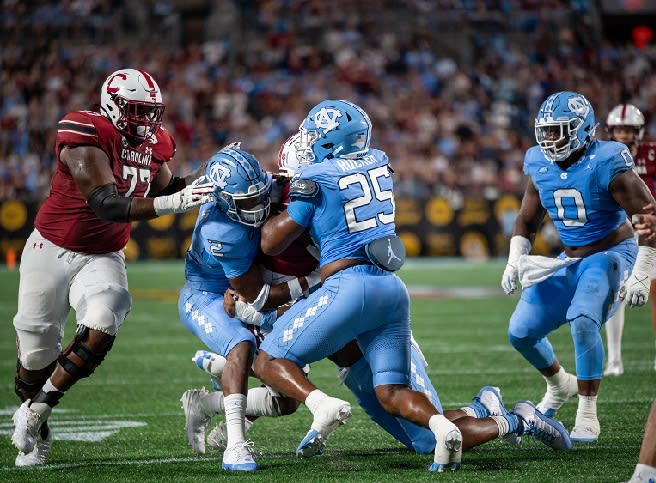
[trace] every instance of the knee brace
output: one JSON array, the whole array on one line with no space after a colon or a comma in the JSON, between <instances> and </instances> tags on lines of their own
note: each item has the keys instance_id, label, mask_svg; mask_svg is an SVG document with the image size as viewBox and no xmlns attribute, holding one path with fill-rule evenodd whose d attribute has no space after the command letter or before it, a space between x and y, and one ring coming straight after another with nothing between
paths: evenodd
<instances>
[{"instance_id":1,"label":"knee brace","mask_svg":"<svg viewBox=\"0 0 656 483\"><path fill-rule=\"evenodd\" d=\"M83 325L78 325L75 337L64 351L59 356L58 361L64 370L77 380L83 378L90 376L94 371L96 367L100 365L111 348L116 337L87 327Z\"/></svg>"},{"instance_id":2,"label":"knee brace","mask_svg":"<svg viewBox=\"0 0 656 483\"><path fill-rule=\"evenodd\" d=\"M39 391L53 372L56 366L56 361L54 361L45 368L38 370L27 370L21 365L20 360L17 359L15 381L15 392L22 402L33 398Z\"/></svg>"}]
</instances>

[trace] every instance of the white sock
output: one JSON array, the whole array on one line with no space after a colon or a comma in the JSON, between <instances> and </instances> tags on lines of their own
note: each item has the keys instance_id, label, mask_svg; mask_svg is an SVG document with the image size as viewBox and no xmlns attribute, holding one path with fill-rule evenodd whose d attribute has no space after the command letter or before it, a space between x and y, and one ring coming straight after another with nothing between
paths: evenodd
<instances>
[{"instance_id":1,"label":"white sock","mask_svg":"<svg viewBox=\"0 0 656 483\"><path fill-rule=\"evenodd\" d=\"M227 446L231 447L239 443L243 443L245 440L245 431L244 424L246 404L246 396L239 393L233 394L224 397L226 422L228 441Z\"/></svg>"},{"instance_id":2,"label":"white sock","mask_svg":"<svg viewBox=\"0 0 656 483\"><path fill-rule=\"evenodd\" d=\"M578 395L579 401L577 410L576 421L585 420L597 420L597 396L588 396Z\"/></svg>"},{"instance_id":3,"label":"white sock","mask_svg":"<svg viewBox=\"0 0 656 483\"><path fill-rule=\"evenodd\" d=\"M468 406L464 406L466 407L461 407L460 410L464 412L467 416L470 416L475 418L477 417L476 412L475 410Z\"/></svg>"},{"instance_id":4,"label":"white sock","mask_svg":"<svg viewBox=\"0 0 656 483\"><path fill-rule=\"evenodd\" d=\"M656 479L656 467L644 464L636 464L636 467L631 480L632 482L634 478L638 481L649 481L650 477Z\"/></svg>"},{"instance_id":5,"label":"white sock","mask_svg":"<svg viewBox=\"0 0 656 483\"><path fill-rule=\"evenodd\" d=\"M305 401L305 404L313 415L317 410L324 398L329 397L324 393L316 388L308 395Z\"/></svg>"},{"instance_id":6,"label":"white sock","mask_svg":"<svg viewBox=\"0 0 656 483\"><path fill-rule=\"evenodd\" d=\"M621 342L624 324L624 304L622 304L616 314L607 321L605 325L606 329L607 343L607 363L621 363L622 359L621 348Z\"/></svg>"},{"instance_id":7,"label":"white sock","mask_svg":"<svg viewBox=\"0 0 656 483\"><path fill-rule=\"evenodd\" d=\"M52 407L47 404L43 402L30 402L30 408L42 416L44 419L49 416L52 411ZM53 385L51 380L49 377L41 389L44 393L53 392L61 392L57 387Z\"/></svg>"},{"instance_id":8,"label":"white sock","mask_svg":"<svg viewBox=\"0 0 656 483\"><path fill-rule=\"evenodd\" d=\"M551 376L543 376L546 380L548 385L554 387L561 387L565 385L568 375L564 368L561 366L558 372Z\"/></svg>"},{"instance_id":9,"label":"white sock","mask_svg":"<svg viewBox=\"0 0 656 483\"><path fill-rule=\"evenodd\" d=\"M225 410L224 396L223 392L219 391L215 391L205 395L200 399L200 403L202 408L208 416L213 416L216 414L223 414Z\"/></svg>"},{"instance_id":10,"label":"white sock","mask_svg":"<svg viewBox=\"0 0 656 483\"><path fill-rule=\"evenodd\" d=\"M270 388L265 386L249 389L247 396L247 401L246 416L262 416L275 417L280 416L279 408L274 403L274 399L275 395Z\"/></svg>"},{"instance_id":11,"label":"white sock","mask_svg":"<svg viewBox=\"0 0 656 483\"><path fill-rule=\"evenodd\" d=\"M247 396L247 400L245 414L247 416L262 416L275 417L280 416L279 408L274 403L274 399L275 395L269 387L257 387L249 389ZM225 410L225 398L223 392L216 391L204 396L200 401L202 409L209 416L213 416L216 414L223 414Z\"/></svg>"}]
</instances>

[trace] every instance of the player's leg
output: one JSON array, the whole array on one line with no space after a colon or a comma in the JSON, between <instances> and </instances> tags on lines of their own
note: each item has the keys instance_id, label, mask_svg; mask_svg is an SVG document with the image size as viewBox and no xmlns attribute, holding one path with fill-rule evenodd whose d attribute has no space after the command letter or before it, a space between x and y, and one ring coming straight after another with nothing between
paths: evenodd
<instances>
[{"instance_id":1,"label":"player's leg","mask_svg":"<svg viewBox=\"0 0 656 483\"><path fill-rule=\"evenodd\" d=\"M617 311L607 321L605 325L607 344L607 363L603 375L608 376L618 376L624 373L621 348L621 342L625 318L625 305L622 301Z\"/></svg>"},{"instance_id":2,"label":"player's leg","mask_svg":"<svg viewBox=\"0 0 656 483\"><path fill-rule=\"evenodd\" d=\"M609 251L588 256L578 264L576 275L578 282L567 316L574 345L578 386L579 401L575 425L570 435L573 441L593 442L597 440L600 430L596 409L597 395L601 381L604 353L603 343L600 331L602 322L607 318L609 308L613 303L619 290L623 265L619 254Z\"/></svg>"},{"instance_id":3,"label":"player's leg","mask_svg":"<svg viewBox=\"0 0 656 483\"><path fill-rule=\"evenodd\" d=\"M651 409L646 424L637 465L631 478L628 483L644 483L656 481L656 398L652 404Z\"/></svg>"},{"instance_id":4,"label":"player's leg","mask_svg":"<svg viewBox=\"0 0 656 483\"><path fill-rule=\"evenodd\" d=\"M570 268L565 267L549 278L537 284L524 289L509 324L508 335L511 345L534 367L542 374L547 386L546 392L538 406L539 410L548 416L553 416L566 400L577 394L576 376L566 372L560 364L548 339L547 335L564 323L571 293L567 287L568 275L564 272Z\"/></svg>"},{"instance_id":5,"label":"player's leg","mask_svg":"<svg viewBox=\"0 0 656 483\"><path fill-rule=\"evenodd\" d=\"M225 358L221 376L222 393L210 393L200 390L189 390L182 395L181 402L185 413L187 438L193 449L200 453L205 453L205 432L212 416L224 411L226 417L227 447L223 455L223 468L227 470L242 471L253 471L257 469L251 446L246 440L244 428L247 402L248 378L256 347L255 336L238 320L228 316L223 309L223 295L193 290L186 285L181 291L178 305L180 318L184 325L202 341L210 349Z\"/></svg>"},{"instance_id":6,"label":"player's leg","mask_svg":"<svg viewBox=\"0 0 656 483\"><path fill-rule=\"evenodd\" d=\"M38 392L15 413L16 428L14 440L23 452L28 453L34 445L36 434L66 391L80 379L89 376L102 361L111 347L116 334L130 308L131 300L128 292L124 257L118 253L91 256L66 251L43 240L35 246L50 253L40 261L47 261L48 270L42 270L45 265L41 264L36 278L30 282L31 290L37 290L40 285L44 290L35 299L46 307L37 317L21 309L14 320L21 351L21 365L26 369L52 364L53 359L57 360L55 367ZM65 315L68 311L68 302L77 312L78 327L75 337L64 351L59 353ZM50 322L45 322L45 329L38 329L39 317L53 317ZM48 285L58 285L57 289L47 290ZM43 292L48 294L44 301ZM48 277L58 277L54 281ZM31 270L28 262L27 270Z\"/></svg>"},{"instance_id":7,"label":"player's leg","mask_svg":"<svg viewBox=\"0 0 656 483\"><path fill-rule=\"evenodd\" d=\"M370 301L359 316L363 320L372 319L380 322L358 336L358 342L373 373L373 382L377 398L384 409L392 415L405 419L419 426L430 429L434 433L436 442L434 460L431 471L457 470L460 466L462 450L462 435L456 426L440 413L424 394L410 389L410 338L409 297L406 287L397 276L379 271L370 267L360 270L366 274L362 300Z\"/></svg>"},{"instance_id":8,"label":"player's leg","mask_svg":"<svg viewBox=\"0 0 656 483\"><path fill-rule=\"evenodd\" d=\"M297 449L298 456L307 457L321 453L329 434L350 416L350 403L327 396L305 378L300 370L304 365L330 356L354 339L361 326L369 322L361 317L361 306L364 299L362 275L355 266L341 271L325 280L322 287L305 299L294 304L276 323L272 332L263 342L254 367L257 376L275 389L305 403L314 416L311 428Z\"/></svg>"}]
</instances>

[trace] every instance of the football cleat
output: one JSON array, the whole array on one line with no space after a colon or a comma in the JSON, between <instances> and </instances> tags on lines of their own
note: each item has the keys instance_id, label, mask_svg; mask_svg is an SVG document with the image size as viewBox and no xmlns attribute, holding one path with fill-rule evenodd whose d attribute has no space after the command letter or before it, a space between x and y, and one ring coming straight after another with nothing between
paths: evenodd
<instances>
[{"instance_id":1,"label":"football cleat","mask_svg":"<svg viewBox=\"0 0 656 483\"><path fill-rule=\"evenodd\" d=\"M228 439L226 422L222 419L210 432L207 436L207 446L217 451L222 452L226 450ZM253 422L246 418L244 426L245 433L253 426Z\"/></svg>"},{"instance_id":2,"label":"football cleat","mask_svg":"<svg viewBox=\"0 0 656 483\"><path fill-rule=\"evenodd\" d=\"M15 447L21 452L25 454L31 453L35 446L39 429L43 422L39 414L28 406L29 400L22 403L20 407L15 412L13 416L14 430L11 440Z\"/></svg>"},{"instance_id":3,"label":"football cleat","mask_svg":"<svg viewBox=\"0 0 656 483\"><path fill-rule=\"evenodd\" d=\"M623 374L624 370L622 361L613 361L608 363L604 371L603 376L619 376Z\"/></svg>"},{"instance_id":4,"label":"football cleat","mask_svg":"<svg viewBox=\"0 0 656 483\"><path fill-rule=\"evenodd\" d=\"M541 413L535 405L529 401L519 401L513 408L512 413L516 414L524 425L524 434L531 436L537 440L554 449L562 450L571 449L572 445L569 434L565 428L560 422Z\"/></svg>"},{"instance_id":5,"label":"football cleat","mask_svg":"<svg viewBox=\"0 0 656 483\"><path fill-rule=\"evenodd\" d=\"M256 471L258 466L254 459L253 442L251 441L245 441L245 442L234 444L236 445L227 448L224 452L222 462L222 466L224 470L235 471Z\"/></svg>"},{"instance_id":6,"label":"football cleat","mask_svg":"<svg viewBox=\"0 0 656 483\"><path fill-rule=\"evenodd\" d=\"M600 424L597 418L592 419L588 418L583 418L579 419L577 416L574 427L570 433L570 437L573 442L581 442L592 443L597 441L600 433Z\"/></svg>"},{"instance_id":7,"label":"football cleat","mask_svg":"<svg viewBox=\"0 0 656 483\"><path fill-rule=\"evenodd\" d=\"M40 434L37 435L36 442L33 450L29 453L19 452L15 460L15 466L20 467L25 467L41 465L45 464L48 455L52 447L53 435L52 430L48 430L47 436L45 439L41 438Z\"/></svg>"},{"instance_id":8,"label":"football cleat","mask_svg":"<svg viewBox=\"0 0 656 483\"><path fill-rule=\"evenodd\" d=\"M429 471L434 472L454 471L459 470L461 466L462 448L462 434L456 426L455 429L447 429L446 434L436 434L436 445L433 464L429 467Z\"/></svg>"},{"instance_id":9,"label":"football cleat","mask_svg":"<svg viewBox=\"0 0 656 483\"><path fill-rule=\"evenodd\" d=\"M193 450L200 454L205 454L205 433L211 418L203 412L200 402L200 398L208 393L204 388L200 390L193 389L186 391L181 397L180 401L185 414L185 428L187 439Z\"/></svg>"},{"instance_id":10,"label":"football cleat","mask_svg":"<svg viewBox=\"0 0 656 483\"><path fill-rule=\"evenodd\" d=\"M351 406L348 402L332 397L327 397L315 413L311 428L299 444L296 450L296 456L306 458L322 454L329 436L339 425L343 424L347 419L351 417Z\"/></svg>"},{"instance_id":11,"label":"football cleat","mask_svg":"<svg viewBox=\"0 0 656 483\"><path fill-rule=\"evenodd\" d=\"M477 396L474 397L473 400L480 403L488 412L487 416L502 416L508 412L504 406L500 390L498 387L490 386L483 386L480 390Z\"/></svg>"},{"instance_id":12,"label":"football cleat","mask_svg":"<svg viewBox=\"0 0 656 483\"><path fill-rule=\"evenodd\" d=\"M577 395L578 393L578 386L576 377L572 374L566 373L566 383L560 386L555 386L547 384L547 391L538 405L537 408L542 414L549 417L553 417L563 404L569 399Z\"/></svg>"}]
</instances>

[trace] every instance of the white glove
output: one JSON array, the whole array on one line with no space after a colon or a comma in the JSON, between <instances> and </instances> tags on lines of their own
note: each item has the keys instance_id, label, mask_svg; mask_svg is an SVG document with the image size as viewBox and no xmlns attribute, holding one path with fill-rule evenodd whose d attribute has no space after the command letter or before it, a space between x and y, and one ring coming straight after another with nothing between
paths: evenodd
<instances>
[{"instance_id":1,"label":"white glove","mask_svg":"<svg viewBox=\"0 0 656 483\"><path fill-rule=\"evenodd\" d=\"M226 361L226 358L218 354L203 350L198 350L192 358L192 360L198 367L206 372L211 376L220 378L222 374Z\"/></svg>"},{"instance_id":2,"label":"white glove","mask_svg":"<svg viewBox=\"0 0 656 483\"><path fill-rule=\"evenodd\" d=\"M650 276L656 263L656 249L648 246L640 246L637 258L631 274L625 285L621 287L619 295L620 300L625 300L628 305L634 307L645 305L648 299L649 295L651 281Z\"/></svg>"},{"instance_id":3,"label":"white glove","mask_svg":"<svg viewBox=\"0 0 656 483\"><path fill-rule=\"evenodd\" d=\"M213 199L214 183L203 182L205 177L202 177L192 183L181 190L168 196L155 197L154 202L154 207L155 211L158 216L169 214L184 213L200 205L208 202Z\"/></svg>"},{"instance_id":4,"label":"white glove","mask_svg":"<svg viewBox=\"0 0 656 483\"><path fill-rule=\"evenodd\" d=\"M511 237L510 244L508 261L502 276L501 286L507 295L514 293L517 287L516 282L517 284L519 269L519 260L521 256L529 253L532 245L528 239L518 235Z\"/></svg>"},{"instance_id":5,"label":"white glove","mask_svg":"<svg viewBox=\"0 0 656 483\"><path fill-rule=\"evenodd\" d=\"M235 317L241 321L246 324L251 324L259 327L262 323L263 315L262 313L255 310L252 305L247 303L240 300L235 300Z\"/></svg>"},{"instance_id":6,"label":"white glove","mask_svg":"<svg viewBox=\"0 0 656 483\"><path fill-rule=\"evenodd\" d=\"M516 283L518 279L518 267L509 263L505 267L502 278L501 285L504 291L507 295L515 293L516 287Z\"/></svg>"}]
</instances>

